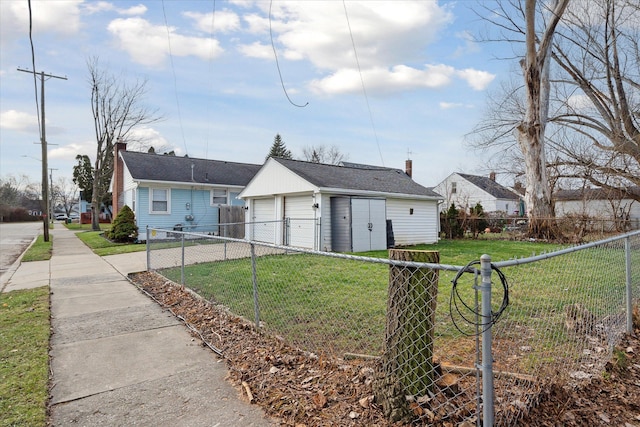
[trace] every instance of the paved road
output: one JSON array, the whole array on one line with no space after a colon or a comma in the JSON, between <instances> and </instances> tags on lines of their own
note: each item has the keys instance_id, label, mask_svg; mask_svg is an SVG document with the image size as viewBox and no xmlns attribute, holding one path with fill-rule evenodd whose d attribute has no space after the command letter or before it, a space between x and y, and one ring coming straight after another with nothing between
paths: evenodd
<instances>
[{"instance_id":1,"label":"paved road","mask_svg":"<svg viewBox=\"0 0 640 427\"><path fill-rule=\"evenodd\" d=\"M28 246L36 236L43 233L43 224L40 222L28 222L24 223L0 223L0 277L2 277L16 260Z\"/></svg>"}]
</instances>

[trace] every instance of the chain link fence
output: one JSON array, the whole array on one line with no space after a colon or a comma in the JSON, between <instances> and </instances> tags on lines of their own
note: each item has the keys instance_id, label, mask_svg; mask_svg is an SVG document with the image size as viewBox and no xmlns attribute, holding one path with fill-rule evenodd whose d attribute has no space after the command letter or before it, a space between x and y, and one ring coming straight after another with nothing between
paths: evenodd
<instances>
[{"instance_id":1,"label":"chain link fence","mask_svg":"<svg viewBox=\"0 0 640 427\"><path fill-rule=\"evenodd\" d=\"M630 313L640 294L640 232L530 258L490 263L490 258L464 266L441 265L437 252L390 250L390 260L298 249L294 247L173 230L148 229L147 267L194 291L293 346L326 358L366 360L377 374L372 386L378 403L390 420L409 420L430 425L465 422L478 425L514 425L534 406L540 391L551 383L576 384L601 372L620 336L631 328Z\"/></svg>"}]
</instances>

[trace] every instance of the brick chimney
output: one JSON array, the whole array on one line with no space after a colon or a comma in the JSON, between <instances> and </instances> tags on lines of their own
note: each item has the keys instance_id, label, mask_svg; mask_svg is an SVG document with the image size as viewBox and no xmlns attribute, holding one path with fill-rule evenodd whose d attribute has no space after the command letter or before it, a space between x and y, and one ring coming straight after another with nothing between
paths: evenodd
<instances>
[{"instance_id":1,"label":"brick chimney","mask_svg":"<svg viewBox=\"0 0 640 427\"><path fill-rule=\"evenodd\" d=\"M407 175L411 178L412 176L412 161L411 159L407 159L405 162L405 171Z\"/></svg>"},{"instance_id":2,"label":"brick chimney","mask_svg":"<svg viewBox=\"0 0 640 427\"><path fill-rule=\"evenodd\" d=\"M489 178L490 180L495 182L496 180L496 173L492 171L491 173L490 171Z\"/></svg>"},{"instance_id":3,"label":"brick chimney","mask_svg":"<svg viewBox=\"0 0 640 427\"><path fill-rule=\"evenodd\" d=\"M127 144L119 138L114 147L114 164L112 182L112 214L115 219L120 209L124 206L123 193L123 162L119 155L119 151L126 151Z\"/></svg>"}]
</instances>

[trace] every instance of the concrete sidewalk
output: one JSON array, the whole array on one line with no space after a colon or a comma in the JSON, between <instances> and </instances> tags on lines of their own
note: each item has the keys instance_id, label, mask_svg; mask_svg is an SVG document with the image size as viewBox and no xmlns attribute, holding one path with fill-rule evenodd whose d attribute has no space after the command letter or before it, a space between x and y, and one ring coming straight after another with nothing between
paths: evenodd
<instances>
[{"instance_id":1,"label":"concrete sidewalk","mask_svg":"<svg viewBox=\"0 0 640 427\"><path fill-rule=\"evenodd\" d=\"M106 257L97 256L63 225L53 230L53 256L49 262L22 263L9 280L5 291L49 284L51 293L52 335L50 345L52 380L50 408L52 426L273 426L278 424L267 419L261 409L241 400L240 393L225 380L227 369L223 361L189 334L184 325L144 295L126 279L126 273L145 270L146 256L144 252Z\"/></svg>"}]
</instances>

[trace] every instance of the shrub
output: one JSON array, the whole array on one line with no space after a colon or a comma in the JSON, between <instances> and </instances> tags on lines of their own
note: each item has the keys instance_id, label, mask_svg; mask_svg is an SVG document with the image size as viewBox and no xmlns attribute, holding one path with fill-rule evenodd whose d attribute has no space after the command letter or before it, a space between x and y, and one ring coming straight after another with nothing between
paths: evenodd
<instances>
[{"instance_id":1,"label":"shrub","mask_svg":"<svg viewBox=\"0 0 640 427\"><path fill-rule=\"evenodd\" d=\"M112 226L110 230L106 232L107 237L112 240L118 242L132 242L136 240L138 235L138 228L135 222L135 216L132 210L126 205L118 212L118 214L112 224Z\"/></svg>"}]
</instances>

